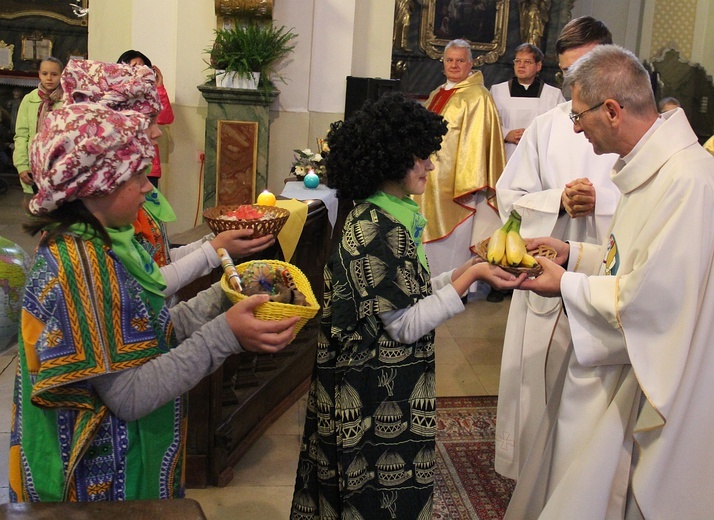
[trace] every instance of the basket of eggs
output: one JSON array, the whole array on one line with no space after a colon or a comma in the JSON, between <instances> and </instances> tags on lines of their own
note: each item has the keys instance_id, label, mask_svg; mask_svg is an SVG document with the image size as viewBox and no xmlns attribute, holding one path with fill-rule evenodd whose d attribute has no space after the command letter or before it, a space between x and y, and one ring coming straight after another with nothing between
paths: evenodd
<instances>
[{"instance_id":1,"label":"basket of eggs","mask_svg":"<svg viewBox=\"0 0 714 520\"><path fill-rule=\"evenodd\" d=\"M205 221L214 234L229 230L253 228L254 232L251 238L258 238L270 234L276 236L280 231L287 221L290 214L288 210L280 207L254 204L246 204L242 205L221 205L204 210L203 215Z\"/></svg>"},{"instance_id":2,"label":"basket of eggs","mask_svg":"<svg viewBox=\"0 0 714 520\"><path fill-rule=\"evenodd\" d=\"M297 267L286 262L275 260L258 260L243 263L235 266L240 280L240 291L230 281L230 275L228 269L221 280L221 287L231 302L236 303L254 294L266 294L270 295L270 301L258 306L254 312L257 319L270 320L278 320L299 315L299 320L295 327L296 335L308 321L316 315L320 308L309 282L304 273Z\"/></svg>"}]
</instances>

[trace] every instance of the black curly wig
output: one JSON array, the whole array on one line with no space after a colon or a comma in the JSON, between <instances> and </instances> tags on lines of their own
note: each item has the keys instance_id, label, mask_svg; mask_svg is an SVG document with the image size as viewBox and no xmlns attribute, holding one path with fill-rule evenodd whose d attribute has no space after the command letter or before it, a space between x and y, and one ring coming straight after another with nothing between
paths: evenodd
<instances>
[{"instance_id":1,"label":"black curly wig","mask_svg":"<svg viewBox=\"0 0 714 520\"><path fill-rule=\"evenodd\" d=\"M364 199L379 190L385 181L399 181L404 179L409 170L413 168L417 158L425 159L440 149L442 137L447 131L447 124L442 117L429 111L416 101L408 99L398 92L388 92L373 102L369 102L346 120L333 123L326 139L330 150L326 160L327 185L337 190L337 197L343 199Z\"/></svg>"}]
</instances>

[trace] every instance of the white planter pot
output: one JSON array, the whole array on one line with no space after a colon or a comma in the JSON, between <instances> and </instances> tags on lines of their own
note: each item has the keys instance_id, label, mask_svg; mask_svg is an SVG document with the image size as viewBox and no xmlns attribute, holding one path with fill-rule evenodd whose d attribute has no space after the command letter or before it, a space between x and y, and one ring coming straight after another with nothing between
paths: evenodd
<instances>
[{"instance_id":1,"label":"white planter pot","mask_svg":"<svg viewBox=\"0 0 714 520\"><path fill-rule=\"evenodd\" d=\"M256 72L251 73L251 76L247 78L239 76L236 72L228 71L216 71L216 86L224 88L230 88L249 89L256 90L259 82L260 73Z\"/></svg>"},{"instance_id":2,"label":"white planter pot","mask_svg":"<svg viewBox=\"0 0 714 520\"><path fill-rule=\"evenodd\" d=\"M227 72L223 70L216 70L215 81L217 87L229 88L229 81Z\"/></svg>"},{"instance_id":3,"label":"white planter pot","mask_svg":"<svg viewBox=\"0 0 714 520\"><path fill-rule=\"evenodd\" d=\"M260 77L260 72L251 72L249 77L239 77L238 75L234 75L233 82L233 87L235 88L257 90Z\"/></svg>"}]
</instances>

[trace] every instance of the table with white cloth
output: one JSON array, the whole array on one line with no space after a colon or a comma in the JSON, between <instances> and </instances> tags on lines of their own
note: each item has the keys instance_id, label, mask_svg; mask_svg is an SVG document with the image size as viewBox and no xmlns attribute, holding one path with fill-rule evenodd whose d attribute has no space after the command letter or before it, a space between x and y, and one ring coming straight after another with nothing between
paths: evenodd
<instances>
[{"instance_id":1,"label":"table with white cloth","mask_svg":"<svg viewBox=\"0 0 714 520\"><path fill-rule=\"evenodd\" d=\"M329 188L325 184L320 184L315 188L307 188L302 181L297 180L293 181L287 180L284 188L280 195L288 199L293 198L300 201L313 200L321 200L327 209L328 215L328 219L333 229L337 221L339 208L339 202L336 196L336 190Z\"/></svg>"}]
</instances>

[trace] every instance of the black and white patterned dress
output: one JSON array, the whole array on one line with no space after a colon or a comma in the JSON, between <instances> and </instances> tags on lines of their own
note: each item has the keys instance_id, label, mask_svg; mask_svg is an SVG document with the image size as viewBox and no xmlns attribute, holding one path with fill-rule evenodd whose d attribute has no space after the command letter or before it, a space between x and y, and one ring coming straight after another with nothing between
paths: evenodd
<instances>
[{"instance_id":1,"label":"black and white patterned dress","mask_svg":"<svg viewBox=\"0 0 714 520\"><path fill-rule=\"evenodd\" d=\"M378 314L409 307L432 293L429 272L419 261L416 246L407 229L388 213L370 202L358 204L348 217L339 247L326 266L324 309L319 336L317 357L308 398L308 407L290 519L431 519L435 464L436 405L433 330L411 345L397 342L387 334Z\"/></svg>"}]
</instances>

